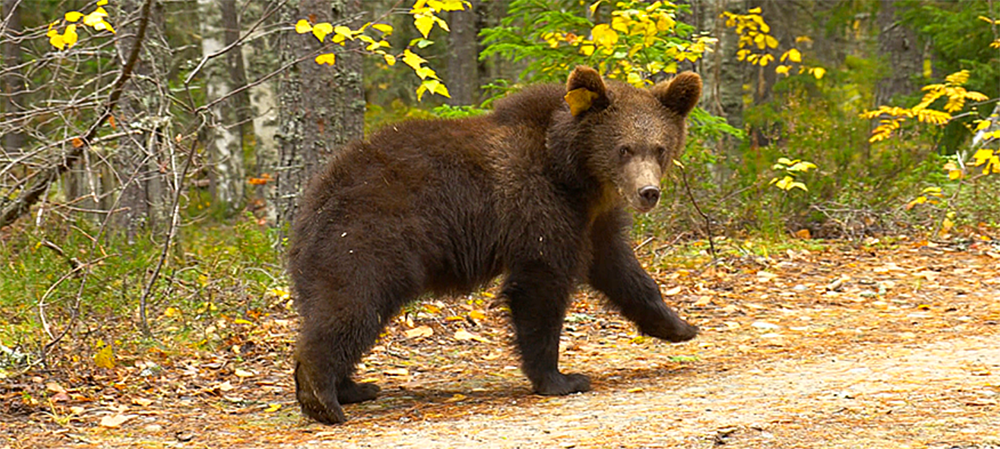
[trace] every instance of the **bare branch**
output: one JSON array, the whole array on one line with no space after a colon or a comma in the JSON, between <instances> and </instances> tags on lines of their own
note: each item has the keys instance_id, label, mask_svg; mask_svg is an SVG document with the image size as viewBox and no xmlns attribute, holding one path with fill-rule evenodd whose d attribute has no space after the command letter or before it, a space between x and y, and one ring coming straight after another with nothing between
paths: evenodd
<instances>
[{"instance_id":1,"label":"bare branch","mask_svg":"<svg viewBox=\"0 0 1000 449\"><path fill-rule=\"evenodd\" d=\"M150 17L151 7L154 0L146 0L142 7L135 43L117 79L114 83L104 110L81 139L83 144L70 150L64 154L60 163L46 169L35 178L35 182L23 190L20 195L0 212L0 227L10 224L25 214L42 196L50 184L57 180L62 174L68 171L73 164L89 146L89 142L95 138L100 127L106 123L120 98L137 62Z\"/></svg>"}]
</instances>

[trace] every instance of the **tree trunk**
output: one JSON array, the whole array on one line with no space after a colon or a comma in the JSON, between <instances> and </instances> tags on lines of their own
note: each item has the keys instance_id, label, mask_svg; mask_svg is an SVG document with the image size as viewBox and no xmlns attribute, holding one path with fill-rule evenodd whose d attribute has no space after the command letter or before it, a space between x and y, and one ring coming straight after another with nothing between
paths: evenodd
<instances>
[{"instance_id":1,"label":"tree trunk","mask_svg":"<svg viewBox=\"0 0 1000 449\"><path fill-rule=\"evenodd\" d=\"M113 166L117 171L113 175L119 191L117 206L119 210L111 222L114 229L126 236L131 243L143 229L154 230L165 226L169 198L167 174L175 167L169 155L163 152L166 128L170 123L166 68L161 64L168 59L169 49L165 47L164 31L165 13L163 6L158 2L154 4L145 40L133 76L126 84L116 122L129 132L129 136L121 140L117 150L112 156ZM134 45L137 21L134 20L141 8L142 0L122 0L118 3L122 25L116 45L119 59L123 61Z\"/></svg>"},{"instance_id":2,"label":"tree trunk","mask_svg":"<svg viewBox=\"0 0 1000 449\"><path fill-rule=\"evenodd\" d=\"M902 94L911 94L916 90L911 78L920 73L922 66L922 47L919 43L915 32L896 17L898 2L894 0L881 0L876 18L878 29L878 46L880 54L884 59L886 65L885 76L876 84L875 105L886 105L891 103L894 96Z\"/></svg>"},{"instance_id":3,"label":"tree trunk","mask_svg":"<svg viewBox=\"0 0 1000 449\"><path fill-rule=\"evenodd\" d=\"M215 206L228 216L241 209L244 196L245 175L243 151L243 125L246 119L246 95L237 95L230 97L211 110L211 122L205 133L205 145L211 158L210 186ZM216 53L237 40L239 33L236 14L235 0L198 0L201 15L202 51L204 57ZM204 71L207 100L211 101L229 96L231 92L246 84L241 51L238 46L227 51L224 65L209 65Z\"/></svg>"},{"instance_id":4,"label":"tree trunk","mask_svg":"<svg viewBox=\"0 0 1000 449\"><path fill-rule=\"evenodd\" d=\"M325 165L338 147L351 140L363 137L365 103L363 93L362 63L360 54L336 46L337 58L334 67L316 64L312 58L321 44L309 35L299 35L291 29L282 34L279 51L282 65L301 59L295 66L279 75L279 104L278 161L271 173L275 173L276 182L269 203L275 210L275 224L280 227L291 222L294 215L296 202L310 177ZM355 29L359 24L353 23L361 10L359 0L292 0L281 12L282 23L294 23L302 18L315 17L316 22L330 22L336 25L345 24Z\"/></svg>"},{"instance_id":5,"label":"tree trunk","mask_svg":"<svg viewBox=\"0 0 1000 449\"><path fill-rule=\"evenodd\" d=\"M2 146L7 153L20 153L25 143L24 134L18 130L19 117L24 108L25 97L23 93L25 81L18 66L21 62L21 34L23 30L21 22L21 8L16 7L19 0L2 0L2 13L0 21L10 16L6 27L3 31L2 42L2 53L3 63L0 67L4 74L0 83L0 111L3 115L2 121L12 124L11 131L3 135Z\"/></svg>"},{"instance_id":6,"label":"tree trunk","mask_svg":"<svg viewBox=\"0 0 1000 449\"><path fill-rule=\"evenodd\" d=\"M478 14L480 7L479 0L471 0L471 6L462 11L451 12L449 24L451 30L449 34L448 77L446 81L451 96L447 103L454 106L471 105L478 103L479 73L478 55L479 51L478 38Z\"/></svg>"}]
</instances>

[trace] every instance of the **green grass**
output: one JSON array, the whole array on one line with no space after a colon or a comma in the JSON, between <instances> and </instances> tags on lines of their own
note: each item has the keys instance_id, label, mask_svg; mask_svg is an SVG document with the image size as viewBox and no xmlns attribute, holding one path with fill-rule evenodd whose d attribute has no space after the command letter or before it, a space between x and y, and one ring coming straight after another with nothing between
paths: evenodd
<instances>
[{"instance_id":1,"label":"green grass","mask_svg":"<svg viewBox=\"0 0 1000 449\"><path fill-rule=\"evenodd\" d=\"M71 323L74 309L79 309L79 318L68 340L94 346L97 340L136 342L141 341L139 330L139 301L162 252L162 238L143 234L130 242L122 236L110 234L98 239L96 226L85 221L69 226L28 226L7 232L0 247L0 336L0 344L36 352L55 335ZM201 346L213 344L219 335L217 321L222 317L233 319L251 315L271 305L287 290L276 233L250 219L242 219L230 224L193 225L182 228L147 301L147 318L156 340Z\"/></svg>"}]
</instances>

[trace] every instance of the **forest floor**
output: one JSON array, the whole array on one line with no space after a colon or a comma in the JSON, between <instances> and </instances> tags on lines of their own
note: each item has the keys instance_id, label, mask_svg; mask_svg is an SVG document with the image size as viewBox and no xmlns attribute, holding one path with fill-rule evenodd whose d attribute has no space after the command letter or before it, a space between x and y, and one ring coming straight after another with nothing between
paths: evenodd
<instances>
[{"instance_id":1,"label":"forest floor","mask_svg":"<svg viewBox=\"0 0 1000 449\"><path fill-rule=\"evenodd\" d=\"M684 268L650 244L639 252L662 287L666 301L703 329L698 339L677 345L637 336L634 326L604 308L594 293L580 291L563 332L561 369L591 375L592 392L556 398L531 395L510 345L510 329L503 306L489 291L451 300L427 299L394 322L360 368L359 379L380 383L383 394L375 401L345 407L349 423L329 428L303 419L296 405L289 361L296 324L294 314L273 312L229 321L225 349L166 355L157 351L121 357L113 369L52 370L0 381L0 448L57 447L193 447L356 448L573 447L896 448L1000 448L1000 247L985 241L955 245L903 239L890 245L833 243L761 257L736 257L718 265Z\"/></svg>"}]
</instances>

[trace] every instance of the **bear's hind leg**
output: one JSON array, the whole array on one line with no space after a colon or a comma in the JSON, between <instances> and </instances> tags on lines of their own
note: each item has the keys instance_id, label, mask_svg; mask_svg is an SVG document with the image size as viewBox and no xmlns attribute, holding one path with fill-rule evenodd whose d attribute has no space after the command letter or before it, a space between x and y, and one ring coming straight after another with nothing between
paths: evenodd
<instances>
[{"instance_id":1,"label":"bear's hind leg","mask_svg":"<svg viewBox=\"0 0 1000 449\"><path fill-rule=\"evenodd\" d=\"M380 389L378 386L372 383L357 383L348 377L339 383L337 390L338 399L341 404L347 404L365 402L376 398Z\"/></svg>"},{"instance_id":2,"label":"bear's hind leg","mask_svg":"<svg viewBox=\"0 0 1000 449\"><path fill-rule=\"evenodd\" d=\"M297 398L304 414L324 424L338 424L346 421L346 417L340 405L375 399L379 388L372 384L358 384L351 379L357 364L368 349L373 345L382 329L383 324L374 311L359 310L339 307L336 314L325 320L310 319L306 314L298 343L295 374ZM323 316L317 313L314 317Z\"/></svg>"},{"instance_id":3,"label":"bear's hind leg","mask_svg":"<svg viewBox=\"0 0 1000 449\"><path fill-rule=\"evenodd\" d=\"M559 343L563 320L569 303L569 295L572 283L568 280L561 280L561 276L540 274L551 270L535 269L511 273L503 286L503 294L509 302L516 334L516 341L521 353L523 371L532 383L536 393L543 395L563 395L590 390L590 379L582 374L563 374L558 369Z\"/></svg>"}]
</instances>

